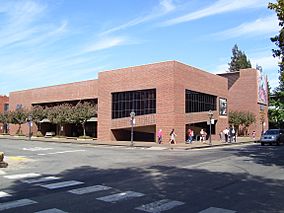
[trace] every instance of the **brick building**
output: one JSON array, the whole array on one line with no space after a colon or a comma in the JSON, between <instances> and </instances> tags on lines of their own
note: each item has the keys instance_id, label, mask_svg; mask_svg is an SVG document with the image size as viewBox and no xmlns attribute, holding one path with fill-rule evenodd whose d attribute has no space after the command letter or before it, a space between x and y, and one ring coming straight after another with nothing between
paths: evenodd
<instances>
[{"instance_id":1,"label":"brick building","mask_svg":"<svg viewBox=\"0 0 284 213\"><path fill-rule=\"evenodd\" d=\"M0 95L0 113L7 112L9 109L9 97ZM0 133L1 133L5 132L5 128L7 128L5 125L4 127L2 123L0 123Z\"/></svg>"},{"instance_id":2,"label":"brick building","mask_svg":"<svg viewBox=\"0 0 284 213\"><path fill-rule=\"evenodd\" d=\"M51 104L70 103L75 103L79 101L91 101L98 105L98 117L89 123L89 134L96 137L100 140L130 140L130 130L131 128L129 115L132 110L136 113L134 131L134 140L141 141L155 141L157 133L159 129L163 129L164 141L168 140L171 129L175 129L177 136L177 142L184 142L186 137L186 130L190 127L198 134L201 128L205 129L209 134L209 125L207 125L209 118L208 113L211 109L213 113L212 128L212 139L219 137L218 133L228 126L228 120L227 111L234 107L230 104L235 104L234 100L230 99L230 93L239 95L239 93L232 89L227 89L232 77L215 75L181 63L176 61L164 62L101 72L98 75L98 79L55 86L12 92L10 94L10 101L11 111L20 106L29 108L33 105L38 105L47 106ZM252 78L257 71L252 68L251 73L245 70L241 70L239 79L235 83L235 89L241 88L245 80L241 77L247 73ZM66 135L70 135L74 134L74 128L69 126L64 129ZM46 124L45 132L50 128L55 128L50 124ZM256 112L257 103L252 106L252 111ZM256 85L257 78L251 79L251 83ZM238 101L247 103L240 97ZM256 92L250 95L258 96ZM22 129L27 132L27 126ZM11 127L11 134L15 130ZM35 126L33 130L36 131Z\"/></svg>"}]
</instances>

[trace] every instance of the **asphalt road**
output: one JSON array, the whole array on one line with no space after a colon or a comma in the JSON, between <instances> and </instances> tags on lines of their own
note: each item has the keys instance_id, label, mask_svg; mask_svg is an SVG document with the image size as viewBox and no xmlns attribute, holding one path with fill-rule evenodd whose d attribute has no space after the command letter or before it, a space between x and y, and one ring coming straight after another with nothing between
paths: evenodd
<instances>
[{"instance_id":1,"label":"asphalt road","mask_svg":"<svg viewBox=\"0 0 284 213\"><path fill-rule=\"evenodd\" d=\"M224 148L216 148L197 150L155 150L140 148L100 146L53 143L47 142L25 141L0 139L0 151L4 151L10 167L0 170L0 212L25 212L55 212L108 212L142 212L210 213L257 212L284 212L284 146L262 146L256 144L232 146Z\"/></svg>"}]
</instances>

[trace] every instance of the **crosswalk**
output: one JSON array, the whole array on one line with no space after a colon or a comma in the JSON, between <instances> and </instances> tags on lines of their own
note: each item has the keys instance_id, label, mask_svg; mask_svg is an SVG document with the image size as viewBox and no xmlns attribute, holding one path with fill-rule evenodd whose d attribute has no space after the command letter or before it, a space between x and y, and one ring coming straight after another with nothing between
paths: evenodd
<instances>
[{"instance_id":1,"label":"crosswalk","mask_svg":"<svg viewBox=\"0 0 284 213\"><path fill-rule=\"evenodd\" d=\"M95 197L96 200L105 203L109 203L118 204L124 202L132 201L134 199L150 196L141 192L131 191L125 191L102 184L103 185L86 185L84 182L76 180L62 180L61 177L55 176L44 176L40 174L36 173L28 173L24 174L20 174L6 175L2 177L14 180L20 180L20 182L33 185L37 187L41 187L51 191L60 189L65 191L68 194L75 196L81 196L91 194ZM186 203L182 201L168 199L156 200L151 199L152 202L142 204L133 208L134 209L142 212L157 213L166 211L168 212L172 209L178 208L180 206L186 205ZM34 205L38 205L40 207L41 202L37 201L36 197L32 199L27 198L15 200L10 201L1 203L2 198L12 197L14 196L4 191L0 191L0 212L1 211L22 207ZM235 213L236 211L228 209L224 209L215 207L209 207L202 210L198 213ZM60 209L50 206L50 208L38 211L36 213L66 213L65 209ZM96 197L96 193L100 193L99 192L104 194L97 194L100 196Z\"/></svg>"}]
</instances>

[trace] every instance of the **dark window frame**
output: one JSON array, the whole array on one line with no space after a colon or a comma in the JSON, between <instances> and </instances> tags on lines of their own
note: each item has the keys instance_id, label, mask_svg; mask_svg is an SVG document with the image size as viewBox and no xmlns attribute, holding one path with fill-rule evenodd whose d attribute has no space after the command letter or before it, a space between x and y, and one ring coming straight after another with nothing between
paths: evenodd
<instances>
[{"instance_id":1,"label":"dark window frame","mask_svg":"<svg viewBox=\"0 0 284 213\"><path fill-rule=\"evenodd\" d=\"M112 119L122 118L131 116L130 115L130 113L133 109L137 117L138 115L155 114L156 112L156 89L148 89L144 90L137 90L133 91L117 92L111 93L112 97Z\"/></svg>"},{"instance_id":2,"label":"dark window frame","mask_svg":"<svg viewBox=\"0 0 284 213\"><path fill-rule=\"evenodd\" d=\"M210 110L214 111L217 110L217 96L216 96L209 94L199 92L186 89L185 92L185 113L201 112L205 112Z\"/></svg>"}]
</instances>

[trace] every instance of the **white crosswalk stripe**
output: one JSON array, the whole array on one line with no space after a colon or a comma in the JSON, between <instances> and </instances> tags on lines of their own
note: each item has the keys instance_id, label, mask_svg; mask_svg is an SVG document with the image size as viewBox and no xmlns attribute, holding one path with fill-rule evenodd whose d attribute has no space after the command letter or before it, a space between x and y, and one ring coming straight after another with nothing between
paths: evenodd
<instances>
[{"instance_id":1,"label":"white crosswalk stripe","mask_svg":"<svg viewBox=\"0 0 284 213\"><path fill-rule=\"evenodd\" d=\"M184 202L176 201L165 199L157 201L147 204L146 204L136 208L134 209L141 210L147 212L153 213L157 213L168 210L173 208L184 204Z\"/></svg>"},{"instance_id":2,"label":"white crosswalk stripe","mask_svg":"<svg viewBox=\"0 0 284 213\"><path fill-rule=\"evenodd\" d=\"M26 178L30 178L42 176L40 174L34 173L26 173L24 174L20 174L10 175L2 176L5 178L14 180Z\"/></svg>"},{"instance_id":3,"label":"white crosswalk stripe","mask_svg":"<svg viewBox=\"0 0 284 213\"><path fill-rule=\"evenodd\" d=\"M61 178L60 177L52 176L46 176L48 177L43 177L36 179L31 179L23 180L20 182L32 184L38 183L45 182L53 180L57 180Z\"/></svg>"},{"instance_id":4,"label":"white crosswalk stripe","mask_svg":"<svg viewBox=\"0 0 284 213\"><path fill-rule=\"evenodd\" d=\"M70 190L68 192L79 195L95 192L107 190L111 189L112 187L105 186L101 185L93 185L95 186L90 186L76 189Z\"/></svg>"},{"instance_id":5,"label":"white crosswalk stripe","mask_svg":"<svg viewBox=\"0 0 284 213\"><path fill-rule=\"evenodd\" d=\"M226 209L213 207L209 207L211 208L208 208L199 212L200 213L234 213L237 212L232 210Z\"/></svg>"},{"instance_id":6,"label":"white crosswalk stripe","mask_svg":"<svg viewBox=\"0 0 284 213\"><path fill-rule=\"evenodd\" d=\"M0 211L1 211L5 210L19 207L33 204L36 204L37 202L33 200L27 199L19 199L21 200L9 201L11 202L0 203Z\"/></svg>"},{"instance_id":7,"label":"white crosswalk stripe","mask_svg":"<svg viewBox=\"0 0 284 213\"><path fill-rule=\"evenodd\" d=\"M124 200L128 199L133 198L144 196L144 194L142 193L131 191L125 191L125 192L114 194L102 197L96 198L99 200L101 200L107 202L115 202Z\"/></svg>"},{"instance_id":8,"label":"white crosswalk stripe","mask_svg":"<svg viewBox=\"0 0 284 213\"><path fill-rule=\"evenodd\" d=\"M69 181L64 181L55 183L47 184L39 184L39 186L50 189L57 189L66 187L73 186L77 185L84 184L84 182L76 181L73 180Z\"/></svg>"},{"instance_id":9,"label":"white crosswalk stripe","mask_svg":"<svg viewBox=\"0 0 284 213\"><path fill-rule=\"evenodd\" d=\"M68 213L66 212L56 208L51 208L53 209L48 209L40 211L34 212L37 213Z\"/></svg>"},{"instance_id":10,"label":"white crosswalk stripe","mask_svg":"<svg viewBox=\"0 0 284 213\"><path fill-rule=\"evenodd\" d=\"M44 153L36 154L40 156L52 155L61 154L70 153L79 152L83 152L87 150L69 150L67 151L61 151L50 153Z\"/></svg>"},{"instance_id":11,"label":"white crosswalk stripe","mask_svg":"<svg viewBox=\"0 0 284 213\"><path fill-rule=\"evenodd\" d=\"M0 191L0 199L2 197L6 197L11 196L9 193L2 191Z\"/></svg>"},{"instance_id":12,"label":"white crosswalk stripe","mask_svg":"<svg viewBox=\"0 0 284 213\"><path fill-rule=\"evenodd\" d=\"M6 173L6 172L0 169L0 175L5 175Z\"/></svg>"},{"instance_id":13,"label":"white crosswalk stripe","mask_svg":"<svg viewBox=\"0 0 284 213\"><path fill-rule=\"evenodd\" d=\"M37 147L33 147L31 148L24 148L21 150L28 151L34 151L32 152L37 151L39 151L50 150L54 148L49 148Z\"/></svg>"}]
</instances>

